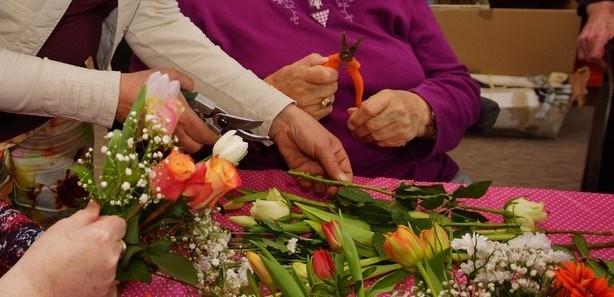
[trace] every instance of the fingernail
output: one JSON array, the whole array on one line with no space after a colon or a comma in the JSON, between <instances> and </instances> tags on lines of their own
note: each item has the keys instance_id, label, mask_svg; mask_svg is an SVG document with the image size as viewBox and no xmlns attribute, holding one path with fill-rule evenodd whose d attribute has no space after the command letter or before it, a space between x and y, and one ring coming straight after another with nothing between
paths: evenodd
<instances>
[{"instance_id":1,"label":"fingernail","mask_svg":"<svg viewBox=\"0 0 614 297\"><path fill-rule=\"evenodd\" d=\"M337 179L344 182L350 182L349 178L348 177L345 173L340 173L339 175L338 173Z\"/></svg>"}]
</instances>

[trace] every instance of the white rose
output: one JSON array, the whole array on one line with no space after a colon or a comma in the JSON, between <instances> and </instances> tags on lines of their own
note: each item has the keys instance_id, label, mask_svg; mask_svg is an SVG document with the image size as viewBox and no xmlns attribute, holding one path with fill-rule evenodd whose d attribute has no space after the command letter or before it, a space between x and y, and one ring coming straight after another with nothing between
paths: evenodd
<instances>
[{"instance_id":1,"label":"white rose","mask_svg":"<svg viewBox=\"0 0 614 297\"><path fill-rule=\"evenodd\" d=\"M247 153L248 143L244 141L241 137L236 135L236 130L230 130L217 140L213 148L213 155L219 155L219 157L228 161L232 163L236 166L243 158Z\"/></svg>"},{"instance_id":2,"label":"white rose","mask_svg":"<svg viewBox=\"0 0 614 297\"><path fill-rule=\"evenodd\" d=\"M251 216L259 220L269 220L273 221L286 216L290 215L290 210L284 199L282 200L273 201L267 200L256 200L253 204L250 210Z\"/></svg>"},{"instance_id":3,"label":"white rose","mask_svg":"<svg viewBox=\"0 0 614 297\"><path fill-rule=\"evenodd\" d=\"M517 217L505 219L507 222L520 224L521 230L525 232L532 232L536 230L536 223L543 221L547 218L547 214L544 209L544 204L536 202L529 201L522 197L511 200L505 205L505 210L512 213Z\"/></svg>"},{"instance_id":4,"label":"white rose","mask_svg":"<svg viewBox=\"0 0 614 297\"><path fill-rule=\"evenodd\" d=\"M257 224L253 217L249 216L230 216L229 219L232 222L241 226L245 228L250 228L256 226Z\"/></svg>"}]
</instances>

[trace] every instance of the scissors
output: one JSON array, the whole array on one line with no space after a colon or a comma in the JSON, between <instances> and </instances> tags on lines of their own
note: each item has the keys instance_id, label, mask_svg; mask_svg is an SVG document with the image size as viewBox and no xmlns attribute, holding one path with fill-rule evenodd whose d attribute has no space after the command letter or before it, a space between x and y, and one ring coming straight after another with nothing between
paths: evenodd
<instances>
[{"instance_id":1,"label":"scissors","mask_svg":"<svg viewBox=\"0 0 614 297\"><path fill-rule=\"evenodd\" d=\"M237 130L236 134L247 141L269 142L270 138L267 136L263 136L251 133L249 130L259 127L264 121L250 119L230 114L221 108L217 106L215 102L201 94L196 92L192 92L182 91L182 92L188 103L197 114L212 130L221 135L230 130Z\"/></svg>"},{"instance_id":2,"label":"scissors","mask_svg":"<svg viewBox=\"0 0 614 297\"><path fill-rule=\"evenodd\" d=\"M346 32L342 32L341 41L341 48L339 52L328 56L328 61L322 65L336 69L340 66L346 68L353 82L355 90L355 106L360 108L364 91L364 83L363 78L360 72L360 64L356 58L354 58L355 53L362 40L361 36L350 46L346 41Z\"/></svg>"}]
</instances>

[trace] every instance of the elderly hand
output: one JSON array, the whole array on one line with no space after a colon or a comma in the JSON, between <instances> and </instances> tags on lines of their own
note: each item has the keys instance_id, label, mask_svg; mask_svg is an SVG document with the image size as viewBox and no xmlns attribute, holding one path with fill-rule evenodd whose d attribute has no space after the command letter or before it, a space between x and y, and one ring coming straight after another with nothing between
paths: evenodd
<instances>
[{"instance_id":1,"label":"elderly hand","mask_svg":"<svg viewBox=\"0 0 614 297\"><path fill-rule=\"evenodd\" d=\"M122 247L121 240L126 232L126 221L116 216L99 216L100 206L92 201L85 209L79 211L70 217L59 221L46 231L29 249L15 266L0 279L0 297L9 296L13 297L26 296L48 296L79 297L83 296L96 297L116 296L116 290L115 274Z\"/></svg>"},{"instance_id":2,"label":"elderly hand","mask_svg":"<svg viewBox=\"0 0 614 297\"><path fill-rule=\"evenodd\" d=\"M578 38L578 56L580 59L595 63L603 67L607 66L604 59L605 52L605 48L609 40L614 39L614 2L608 1L602 1L589 4L586 9L588 16L588 20Z\"/></svg>"},{"instance_id":3,"label":"elderly hand","mask_svg":"<svg viewBox=\"0 0 614 297\"><path fill-rule=\"evenodd\" d=\"M119 103L117 109L116 118L123 122L131 108L142 87L147 81L150 75L156 71L169 75L170 80L176 80L180 82L181 89L186 90L192 90L194 86L193 80L189 77L180 72L170 69L164 69L160 70L148 70L132 73L125 73L121 74ZM189 106L183 97L180 99L186 108L184 112L180 116L175 133L179 139L180 145L188 152L196 152L201 149L204 145L213 145L219 136L208 128L207 126Z\"/></svg>"},{"instance_id":4,"label":"elderly hand","mask_svg":"<svg viewBox=\"0 0 614 297\"><path fill-rule=\"evenodd\" d=\"M427 138L432 136L434 132L432 128L431 115L431 108L421 97L411 92L399 90L382 90L365 101L360 108L351 107L348 111L350 115L348 122L348 127L354 137L362 142L373 143L382 147L397 147L402 146L416 137L423 137Z\"/></svg>"},{"instance_id":5,"label":"elderly hand","mask_svg":"<svg viewBox=\"0 0 614 297\"><path fill-rule=\"evenodd\" d=\"M335 69L321 65L326 62L329 58L313 53L292 64L283 67L265 78L265 81L296 101L299 107L318 120L329 114L332 110L332 104L326 105L321 104L324 100L328 98L330 102L334 101L334 94L337 90L338 73Z\"/></svg>"},{"instance_id":6,"label":"elderly hand","mask_svg":"<svg viewBox=\"0 0 614 297\"><path fill-rule=\"evenodd\" d=\"M270 135L284 158L291 169L308 173L312 175L325 175L341 181L352 181L352 172L349 159L339 140L314 119L294 105L288 105L275 119L271 127ZM322 185L314 185L314 191L321 193L328 189L328 194L334 194L337 188L333 187L326 188ZM309 181L301 181L301 186L307 187L312 186Z\"/></svg>"}]
</instances>

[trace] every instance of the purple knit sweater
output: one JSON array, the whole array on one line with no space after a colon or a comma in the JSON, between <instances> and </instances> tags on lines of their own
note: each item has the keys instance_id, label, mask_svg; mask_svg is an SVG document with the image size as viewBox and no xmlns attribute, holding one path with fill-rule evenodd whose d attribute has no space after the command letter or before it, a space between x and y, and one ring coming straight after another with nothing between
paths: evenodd
<instances>
[{"instance_id":1,"label":"purple knit sweater","mask_svg":"<svg viewBox=\"0 0 614 297\"><path fill-rule=\"evenodd\" d=\"M318 9L309 5L309 0L178 0L181 10L216 43L231 56L262 78L281 68L313 52L326 56L339 50L341 32L346 31L350 42L363 35L363 40L355 56L360 62L365 84L365 100L382 89L410 90L425 99L432 108L436 117L437 133L436 141L413 140L401 148L384 148L358 142L350 134L347 128L347 108L353 105L354 88L348 75L341 68L339 86L333 112L320 122L341 140L350 157L355 175L371 177L379 176L430 181L449 181L458 172L458 166L445 154L458 145L466 129L477 120L479 112L479 87L469 76L466 68L460 64L448 45L425 0L321 0L322 6ZM246 159L240 163L243 167L260 169L267 168L285 168L285 163L274 148L252 148ZM328 10L326 28L315 20L310 14Z\"/></svg>"}]
</instances>

